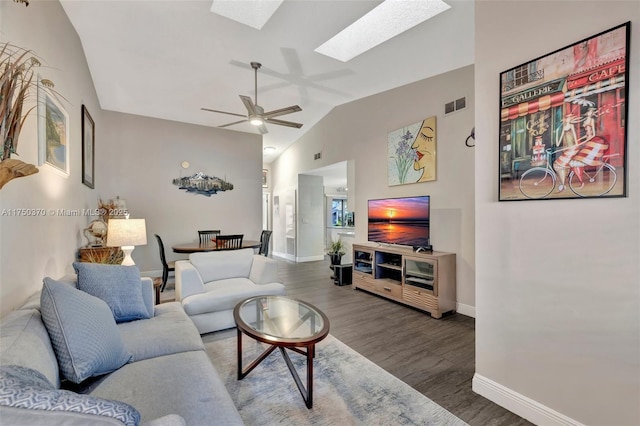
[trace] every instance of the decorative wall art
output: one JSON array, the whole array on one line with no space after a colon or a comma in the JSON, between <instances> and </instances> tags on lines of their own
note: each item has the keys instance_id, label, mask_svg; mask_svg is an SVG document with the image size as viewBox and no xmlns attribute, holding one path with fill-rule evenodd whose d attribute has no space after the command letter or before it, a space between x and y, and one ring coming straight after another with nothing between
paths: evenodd
<instances>
[{"instance_id":1,"label":"decorative wall art","mask_svg":"<svg viewBox=\"0 0 640 426\"><path fill-rule=\"evenodd\" d=\"M627 195L626 178L628 95L627 79L629 64L629 52L630 22L618 26L508 70L500 73L499 178L499 201L539 199L560 199L622 197Z\"/></svg>"},{"instance_id":2,"label":"decorative wall art","mask_svg":"<svg viewBox=\"0 0 640 426\"><path fill-rule=\"evenodd\" d=\"M190 193L207 196L209 197L214 194L216 194L221 191L233 190L234 185L220 178L213 176L208 176L202 172L198 172L191 176L173 179L173 184Z\"/></svg>"},{"instance_id":3,"label":"decorative wall art","mask_svg":"<svg viewBox=\"0 0 640 426\"><path fill-rule=\"evenodd\" d=\"M262 186L263 188L267 188L268 186L268 169L263 169L262 172Z\"/></svg>"},{"instance_id":4,"label":"decorative wall art","mask_svg":"<svg viewBox=\"0 0 640 426\"><path fill-rule=\"evenodd\" d=\"M91 188L94 188L95 158L94 160L95 146L95 125L85 105L82 105L82 183Z\"/></svg>"},{"instance_id":5,"label":"decorative wall art","mask_svg":"<svg viewBox=\"0 0 640 426\"><path fill-rule=\"evenodd\" d=\"M38 101L37 105L38 119L39 161L39 165L46 164L65 175L69 175L69 121L67 113L50 92L46 90L43 84L44 80L38 79Z\"/></svg>"},{"instance_id":6,"label":"decorative wall art","mask_svg":"<svg viewBox=\"0 0 640 426\"><path fill-rule=\"evenodd\" d=\"M436 116L424 120L393 131L388 134L388 182L390 186L421 182L436 181Z\"/></svg>"}]
</instances>

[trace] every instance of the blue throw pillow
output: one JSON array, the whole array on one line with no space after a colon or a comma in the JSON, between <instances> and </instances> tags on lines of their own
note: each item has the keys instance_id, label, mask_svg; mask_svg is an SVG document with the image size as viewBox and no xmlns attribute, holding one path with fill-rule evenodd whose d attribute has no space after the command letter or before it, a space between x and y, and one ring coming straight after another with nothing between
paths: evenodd
<instances>
[{"instance_id":1,"label":"blue throw pillow","mask_svg":"<svg viewBox=\"0 0 640 426\"><path fill-rule=\"evenodd\" d=\"M117 323L141 319L146 319L151 317L142 297L142 287L139 269L135 266L126 266L118 265L75 262L73 266L78 276L77 283L77 288L105 301L112 311Z\"/></svg>"},{"instance_id":2,"label":"blue throw pillow","mask_svg":"<svg viewBox=\"0 0 640 426\"><path fill-rule=\"evenodd\" d=\"M137 426L140 421L140 413L132 406L122 402L98 398L88 395L79 394L65 390L57 390L46 378L43 374L36 370L21 366L13 365L0 366L0 406L5 406L26 409L70 412L110 417L118 420L128 426Z\"/></svg>"},{"instance_id":3,"label":"blue throw pillow","mask_svg":"<svg viewBox=\"0 0 640 426\"><path fill-rule=\"evenodd\" d=\"M112 372L132 360L132 355L127 352L111 311L105 302L67 284L55 281L47 277L44 282L41 298L41 314L55 352L62 375L69 381L79 383L88 378Z\"/></svg>"}]
</instances>

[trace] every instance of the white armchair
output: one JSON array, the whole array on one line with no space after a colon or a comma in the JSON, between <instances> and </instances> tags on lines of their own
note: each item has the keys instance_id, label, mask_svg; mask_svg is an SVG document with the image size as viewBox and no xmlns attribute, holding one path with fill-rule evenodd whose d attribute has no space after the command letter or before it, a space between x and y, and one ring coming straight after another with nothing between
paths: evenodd
<instances>
[{"instance_id":1,"label":"white armchair","mask_svg":"<svg viewBox=\"0 0 640 426\"><path fill-rule=\"evenodd\" d=\"M261 295L285 295L285 286L278 282L277 269L277 262L272 259L255 254L252 249L244 249L191 254L188 260L175 261L175 286L176 301L181 302L185 311L191 318L201 334L234 327L233 310L237 303L246 298Z\"/></svg>"}]
</instances>

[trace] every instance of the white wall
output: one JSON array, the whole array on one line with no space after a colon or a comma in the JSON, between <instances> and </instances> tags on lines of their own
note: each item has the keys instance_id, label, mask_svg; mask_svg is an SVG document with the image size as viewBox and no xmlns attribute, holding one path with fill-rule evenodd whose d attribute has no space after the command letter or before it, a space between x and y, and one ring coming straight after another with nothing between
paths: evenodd
<instances>
[{"instance_id":1,"label":"white wall","mask_svg":"<svg viewBox=\"0 0 640 426\"><path fill-rule=\"evenodd\" d=\"M474 266L475 262L474 217L474 148L465 147L464 142L474 124L473 66L469 66L337 107L271 164L275 195L280 190L290 189L290 182L296 182L298 174L342 161L352 160L354 172L348 173L353 177L349 182L349 208L355 210L356 242L367 241L367 199L431 194L432 242L436 250L457 253L457 294L459 311L472 316L475 302ZM437 181L390 187L387 182L387 138L389 132L424 119L433 115L437 116ZM467 108L444 117L444 103L467 96ZM322 160L313 161L313 154L322 151Z\"/></svg>"},{"instance_id":2,"label":"white wall","mask_svg":"<svg viewBox=\"0 0 640 426\"><path fill-rule=\"evenodd\" d=\"M294 261L296 260L296 235L297 229L296 224L297 220L296 205L296 190L287 188L282 190L274 191L272 206L273 206L273 232L272 236L273 246L273 255L281 257ZM296 184L297 180L291 182Z\"/></svg>"},{"instance_id":3,"label":"white wall","mask_svg":"<svg viewBox=\"0 0 640 426\"><path fill-rule=\"evenodd\" d=\"M476 5L475 35L476 43L475 89L476 97L476 284L476 371L474 390L539 424L640 425L640 235L640 153L638 149L640 98L640 2L590 1L547 2L537 1L478 1ZM627 83L630 87L628 131L628 198L513 202L498 202L498 166L499 76L500 72L620 24L632 20L631 60Z\"/></svg>"},{"instance_id":4,"label":"white wall","mask_svg":"<svg viewBox=\"0 0 640 426\"><path fill-rule=\"evenodd\" d=\"M9 1L0 1L0 40L33 50L43 64L38 73L55 83L55 90L67 100L61 103L69 117L69 149L70 173L68 177L62 176L48 166L40 167L39 173L10 181L1 189L0 210L27 209L44 209L48 216L28 217L0 215L0 315L4 315L22 303L28 296L41 288L43 277L50 276L56 278L72 271L71 264L74 260L77 248L86 243L81 233L91 218L63 216L49 213L49 209L82 209L95 208L94 191L81 183L81 107L85 103L95 121L100 124L102 116L79 39L58 2L31 2L29 7ZM38 160L37 125L36 113L34 109L26 121L19 140L18 155L12 157L37 166ZM103 140L104 128L99 125L96 129L96 141ZM97 143L96 155L103 154L103 146ZM35 106L35 92L31 92L30 104ZM96 189L101 189L98 181Z\"/></svg>"},{"instance_id":5,"label":"white wall","mask_svg":"<svg viewBox=\"0 0 640 426\"><path fill-rule=\"evenodd\" d=\"M106 111L101 125L106 128L109 150L100 158L101 166L97 179L105 179L102 194L103 198L114 198L118 195L126 201L132 217L146 219L148 245L135 248L132 256L142 272L162 270L154 233L163 239L168 260L186 257L172 253L171 245L198 240L198 229L219 229L225 234L244 234L246 240L259 240L262 226L262 137L259 135ZM210 197L188 193L172 183L173 178L188 176L198 172L220 177L234 185L234 190L220 192ZM182 161L190 162L188 170L181 167Z\"/></svg>"},{"instance_id":6,"label":"white wall","mask_svg":"<svg viewBox=\"0 0 640 426\"><path fill-rule=\"evenodd\" d=\"M306 175L302 174L298 176L298 217L297 230L297 261L322 260L324 257L324 195L323 178L319 176Z\"/></svg>"}]
</instances>

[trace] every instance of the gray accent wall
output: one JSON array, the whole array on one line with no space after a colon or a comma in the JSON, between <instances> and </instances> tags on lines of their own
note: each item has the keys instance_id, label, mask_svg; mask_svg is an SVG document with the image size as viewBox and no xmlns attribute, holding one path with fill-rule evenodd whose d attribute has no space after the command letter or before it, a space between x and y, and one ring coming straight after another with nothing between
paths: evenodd
<instances>
[{"instance_id":1,"label":"gray accent wall","mask_svg":"<svg viewBox=\"0 0 640 426\"><path fill-rule=\"evenodd\" d=\"M476 5L475 33L476 47L475 89L476 107L476 288L476 372L474 390L538 424L640 425L640 167L640 114L640 1L590 1L478 1ZM628 21L632 20L629 79L628 160L628 198L509 202L498 202L499 74L503 71Z\"/></svg>"},{"instance_id":2,"label":"gray accent wall","mask_svg":"<svg viewBox=\"0 0 640 426\"><path fill-rule=\"evenodd\" d=\"M118 196L125 199L132 218L146 218L148 245L136 247L132 256L141 271L161 271L158 247L154 234L160 235L163 240L168 260L187 257L172 253L171 246L178 243L198 242L198 229L220 229L223 234L244 234L245 240L259 240L262 227L262 139L260 135L113 112L104 112L104 125L108 146L101 160L102 176L106 181L101 192L110 198ZM234 185L234 189L207 196L187 192L172 183L173 179L192 175L199 172L221 178ZM180 165L186 160L190 166L185 169Z\"/></svg>"}]
</instances>

